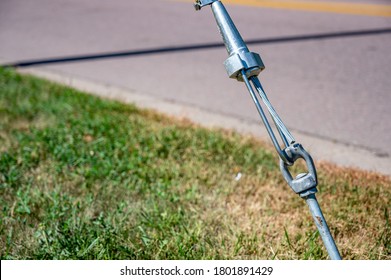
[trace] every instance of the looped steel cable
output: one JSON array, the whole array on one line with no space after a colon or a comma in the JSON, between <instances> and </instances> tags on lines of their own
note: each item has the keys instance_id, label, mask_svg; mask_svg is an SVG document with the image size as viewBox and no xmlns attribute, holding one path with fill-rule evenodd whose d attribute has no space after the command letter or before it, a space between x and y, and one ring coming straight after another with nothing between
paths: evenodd
<instances>
[{"instance_id":1,"label":"looped steel cable","mask_svg":"<svg viewBox=\"0 0 391 280\"><path fill-rule=\"evenodd\" d=\"M254 76L251 79L257 90L263 102L267 108L275 123L277 127L281 132L283 139L285 143L286 147L295 142L296 142L294 138L289 131L279 116L270 102L258 78Z\"/></svg>"}]
</instances>

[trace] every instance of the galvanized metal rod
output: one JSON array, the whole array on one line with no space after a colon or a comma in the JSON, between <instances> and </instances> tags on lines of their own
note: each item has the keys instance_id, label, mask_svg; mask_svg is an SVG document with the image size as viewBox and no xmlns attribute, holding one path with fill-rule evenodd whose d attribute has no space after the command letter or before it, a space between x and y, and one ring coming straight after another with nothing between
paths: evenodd
<instances>
[{"instance_id":1,"label":"galvanized metal rod","mask_svg":"<svg viewBox=\"0 0 391 280\"><path fill-rule=\"evenodd\" d=\"M249 51L240 34L228 13L224 6L220 1L216 1L211 5L214 16L225 45L229 55L240 53L248 53Z\"/></svg>"},{"instance_id":2,"label":"galvanized metal rod","mask_svg":"<svg viewBox=\"0 0 391 280\"><path fill-rule=\"evenodd\" d=\"M304 198L309 208L312 215L321 237L331 260L341 260L341 257L337 247L328 227L327 223L324 217L321 209L316 198L315 194L312 194Z\"/></svg>"}]
</instances>

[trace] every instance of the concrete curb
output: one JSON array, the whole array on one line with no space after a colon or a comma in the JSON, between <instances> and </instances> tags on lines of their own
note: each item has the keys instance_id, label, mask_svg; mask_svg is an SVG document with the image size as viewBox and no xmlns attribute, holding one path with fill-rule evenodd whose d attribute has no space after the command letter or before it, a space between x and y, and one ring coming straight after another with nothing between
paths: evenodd
<instances>
[{"instance_id":1,"label":"concrete curb","mask_svg":"<svg viewBox=\"0 0 391 280\"><path fill-rule=\"evenodd\" d=\"M180 104L169 100L164 100L133 90L120 88L64 74L60 72L56 71L33 68L19 70L19 72L29 74L49 80L81 90L97 96L118 100L127 103L132 103L142 108L153 109L171 116L188 119L203 126L210 128L216 128L231 129L243 134L249 134L266 141L270 142L266 131L261 123L240 119L184 104ZM339 166L357 168L369 171L374 171L386 175L391 176L391 161L390 157L379 157L375 153L362 148L335 142L323 139L292 130L295 137L311 154L315 161L319 160L331 162Z\"/></svg>"}]
</instances>

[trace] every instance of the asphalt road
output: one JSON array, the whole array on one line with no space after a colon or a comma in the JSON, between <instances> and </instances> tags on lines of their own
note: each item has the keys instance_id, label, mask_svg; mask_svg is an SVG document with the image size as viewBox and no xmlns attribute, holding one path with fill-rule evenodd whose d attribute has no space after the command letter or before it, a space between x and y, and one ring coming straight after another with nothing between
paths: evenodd
<instances>
[{"instance_id":1,"label":"asphalt road","mask_svg":"<svg viewBox=\"0 0 391 280\"><path fill-rule=\"evenodd\" d=\"M243 123L259 123L259 117L243 84L228 78L222 65L227 56L209 7L195 13L190 1L159 0L139 1L116 0L110 1L66 0L1 0L0 5L0 60L2 64L18 64L21 68L51 72L98 84L116 86L154 99L195 108L227 118L239 120ZM353 157L347 164L341 159L340 152L318 146L319 158L346 165L353 165L390 174L391 153L388 146L391 141L391 4L389 0L343 0L350 5L343 5L337 0L303 2L295 8L282 2L275 7L255 1L236 1L230 1L226 6L245 40L249 42L250 50L261 54L267 69L261 73L260 78L271 101L294 135L303 135L352 150L342 157ZM355 160L355 150L367 155ZM369 164L359 165L367 157L372 157ZM384 163L380 170L377 165L378 161Z\"/></svg>"}]
</instances>

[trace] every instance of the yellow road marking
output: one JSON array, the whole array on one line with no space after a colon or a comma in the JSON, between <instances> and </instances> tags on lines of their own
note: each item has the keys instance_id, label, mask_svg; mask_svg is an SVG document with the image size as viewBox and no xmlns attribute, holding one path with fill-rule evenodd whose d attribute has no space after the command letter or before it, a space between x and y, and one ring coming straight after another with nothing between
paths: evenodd
<instances>
[{"instance_id":1,"label":"yellow road marking","mask_svg":"<svg viewBox=\"0 0 391 280\"><path fill-rule=\"evenodd\" d=\"M224 0L222 2L228 4L261 7L274 8L280 9L301 10L308 11L325 12L334 13L349 14L371 16L391 17L391 5L364 4L352 3L327 2L323 1L311 1L289 0Z\"/></svg>"},{"instance_id":2,"label":"yellow road marking","mask_svg":"<svg viewBox=\"0 0 391 280\"><path fill-rule=\"evenodd\" d=\"M273 8L278 8L299 10L314 11L337 13L350 14L362 15L391 17L391 5L360 4L350 3L327 2L319 1L298 1L294 0L292 1L270 0L225 0L224 3L231 4L238 4L250 6L255 6Z\"/></svg>"}]
</instances>

